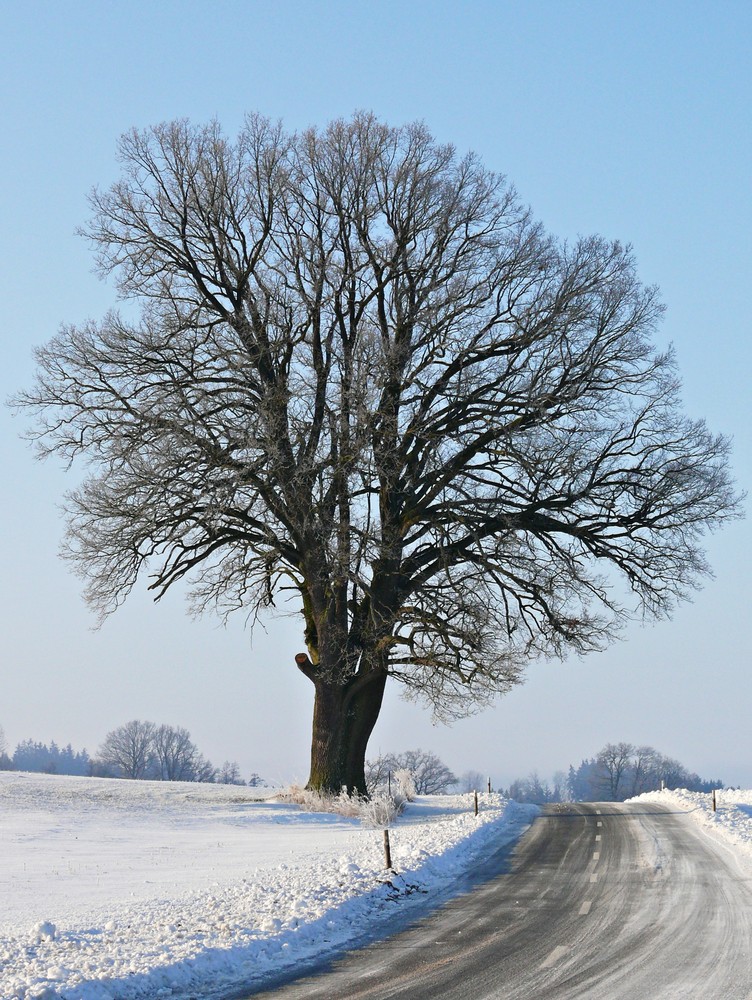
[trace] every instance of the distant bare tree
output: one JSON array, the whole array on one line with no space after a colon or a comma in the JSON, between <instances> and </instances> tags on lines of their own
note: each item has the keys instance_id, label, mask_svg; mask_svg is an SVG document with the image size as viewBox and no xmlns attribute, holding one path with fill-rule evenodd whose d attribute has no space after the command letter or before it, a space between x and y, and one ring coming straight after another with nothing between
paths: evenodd
<instances>
[{"instance_id":1,"label":"distant bare tree","mask_svg":"<svg viewBox=\"0 0 752 1000\"><path fill-rule=\"evenodd\" d=\"M458 781L458 790L464 792L481 791L487 788L487 777L478 771L468 770L461 775Z\"/></svg>"},{"instance_id":2,"label":"distant bare tree","mask_svg":"<svg viewBox=\"0 0 752 1000\"><path fill-rule=\"evenodd\" d=\"M609 798L614 801L619 801L623 776L631 764L631 759L635 749L632 744L622 742L617 744L607 744L599 753L596 758Z\"/></svg>"},{"instance_id":3,"label":"distant bare tree","mask_svg":"<svg viewBox=\"0 0 752 1000\"><path fill-rule=\"evenodd\" d=\"M525 779L516 779L510 786L508 793L509 797L515 801L541 804L562 801L563 786L555 783L553 789L547 780L542 780L535 770Z\"/></svg>"},{"instance_id":4,"label":"distant bare tree","mask_svg":"<svg viewBox=\"0 0 752 1000\"><path fill-rule=\"evenodd\" d=\"M690 775L686 767L675 759L656 753L654 761L654 772L655 778L654 787L659 787L662 781L667 788L688 787L690 778L698 779L696 775Z\"/></svg>"},{"instance_id":5,"label":"distant bare tree","mask_svg":"<svg viewBox=\"0 0 752 1000\"><path fill-rule=\"evenodd\" d=\"M562 802L569 799L568 784L567 775L565 771L561 770L557 770L553 776L552 801L558 802Z\"/></svg>"},{"instance_id":6,"label":"distant bare tree","mask_svg":"<svg viewBox=\"0 0 752 1000\"><path fill-rule=\"evenodd\" d=\"M706 791L723 787L723 782L715 779L706 780L691 772L677 760L664 755L649 745L636 746L626 743L606 744L595 758L582 761L577 769L570 765L566 792L576 801L591 801L603 798L622 800L649 791L660 789L663 783L668 789L680 787L698 791Z\"/></svg>"},{"instance_id":7,"label":"distant bare tree","mask_svg":"<svg viewBox=\"0 0 752 1000\"><path fill-rule=\"evenodd\" d=\"M635 796L656 787L657 783L656 773L659 765L660 756L652 746L641 745L633 748L632 757L630 762L631 796Z\"/></svg>"},{"instance_id":8,"label":"distant bare tree","mask_svg":"<svg viewBox=\"0 0 752 1000\"><path fill-rule=\"evenodd\" d=\"M221 767L217 771L215 781L220 784L241 785L246 784L241 775L239 766L237 762L225 761Z\"/></svg>"},{"instance_id":9,"label":"distant bare tree","mask_svg":"<svg viewBox=\"0 0 752 1000\"><path fill-rule=\"evenodd\" d=\"M434 753L418 749L405 752L399 755L400 767L408 771L412 774L417 794L441 794L457 783L457 778L444 762Z\"/></svg>"},{"instance_id":10,"label":"distant bare tree","mask_svg":"<svg viewBox=\"0 0 752 1000\"><path fill-rule=\"evenodd\" d=\"M422 123L390 128L368 113L293 135L260 116L249 117L234 143L214 124L197 128L182 120L126 134L120 143L121 180L92 195L93 216L87 230L103 274L114 274L120 294L143 306L139 320L108 312L102 321L65 328L37 354L37 384L16 401L36 414L39 453L88 463L88 477L68 498L67 555L87 582L86 597L102 616L118 608L143 573L158 599L176 583L192 579L193 608L251 615L289 599L302 614L306 649L294 659L315 690L309 788L365 791L364 761L389 677L427 701L441 718L466 713L520 681L529 658L600 649L612 639L633 605L650 615L667 615L707 571L701 536L740 512L727 467L728 443L682 413L674 355L656 351L650 341L662 311L656 289L640 284L630 248L594 236L562 244L543 231L503 177L434 140ZM635 600L617 604L608 571L625 580Z\"/></svg>"},{"instance_id":11,"label":"distant bare tree","mask_svg":"<svg viewBox=\"0 0 752 1000\"><path fill-rule=\"evenodd\" d=\"M203 783L212 783L216 782L217 774L217 770L210 761L205 758L201 754L197 754L193 764L192 773L190 780Z\"/></svg>"},{"instance_id":12,"label":"distant bare tree","mask_svg":"<svg viewBox=\"0 0 752 1000\"><path fill-rule=\"evenodd\" d=\"M396 754L387 754L368 762L366 766L367 786L369 793L386 785L390 774L394 776L397 772L402 770L410 772L415 788L415 794L438 794L446 792L450 787L457 784L457 778L436 754L418 749Z\"/></svg>"},{"instance_id":13,"label":"distant bare tree","mask_svg":"<svg viewBox=\"0 0 752 1000\"><path fill-rule=\"evenodd\" d=\"M196 770L200 756L197 746L192 742L189 731L182 727L175 727L163 724L153 730L153 750L161 778L168 781L188 781L195 780Z\"/></svg>"},{"instance_id":14,"label":"distant bare tree","mask_svg":"<svg viewBox=\"0 0 752 1000\"><path fill-rule=\"evenodd\" d=\"M170 781L188 781L211 782L216 779L216 770L211 763L202 756L185 728L134 720L109 732L100 748L95 766L97 773L113 772L116 776L139 779L149 778Z\"/></svg>"},{"instance_id":15,"label":"distant bare tree","mask_svg":"<svg viewBox=\"0 0 752 1000\"><path fill-rule=\"evenodd\" d=\"M390 774L393 774L397 767L394 755L388 754L381 754L376 758L367 760L365 764L365 774L366 788L369 795L371 795L378 789L387 787Z\"/></svg>"},{"instance_id":16,"label":"distant bare tree","mask_svg":"<svg viewBox=\"0 0 752 1000\"><path fill-rule=\"evenodd\" d=\"M157 777L154 739L156 728L153 723L133 720L109 732L98 751L98 762L108 768L112 768L119 776L134 779L141 779L152 776Z\"/></svg>"}]
</instances>

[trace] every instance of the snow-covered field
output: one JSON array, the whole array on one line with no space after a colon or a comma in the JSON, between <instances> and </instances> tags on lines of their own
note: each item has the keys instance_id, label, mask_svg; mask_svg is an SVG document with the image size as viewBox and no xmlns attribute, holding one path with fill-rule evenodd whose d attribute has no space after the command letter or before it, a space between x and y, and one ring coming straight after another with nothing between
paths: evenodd
<instances>
[{"instance_id":1,"label":"snow-covered field","mask_svg":"<svg viewBox=\"0 0 752 1000\"><path fill-rule=\"evenodd\" d=\"M450 890L454 877L490 848L517 838L536 813L535 807L506 802L496 795L482 795L480 816L474 817L471 796L423 796L408 806L391 831L392 863L399 876L384 873L383 833L363 828L358 821L320 813L308 813L282 802L253 800L256 791L240 787L47 776L0 771L0 1000L129 1000L133 998L220 997L248 984L262 981L285 967L372 935L399 912L424 905Z\"/></svg>"},{"instance_id":2,"label":"snow-covered field","mask_svg":"<svg viewBox=\"0 0 752 1000\"><path fill-rule=\"evenodd\" d=\"M652 801L666 806L684 811L710 835L731 847L752 866L752 790L724 789L716 791L716 812L712 808L712 794L693 792L682 789L672 791L668 790L645 793L633 801Z\"/></svg>"}]
</instances>

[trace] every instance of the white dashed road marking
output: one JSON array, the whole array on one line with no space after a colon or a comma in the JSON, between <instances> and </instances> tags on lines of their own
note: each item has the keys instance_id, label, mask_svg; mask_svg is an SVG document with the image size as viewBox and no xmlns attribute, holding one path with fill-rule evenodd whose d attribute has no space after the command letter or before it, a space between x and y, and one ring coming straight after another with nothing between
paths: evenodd
<instances>
[{"instance_id":1,"label":"white dashed road marking","mask_svg":"<svg viewBox=\"0 0 752 1000\"><path fill-rule=\"evenodd\" d=\"M557 946L548 956L542 964L541 963L540 969L550 968L552 966L567 953L568 949L562 946Z\"/></svg>"}]
</instances>

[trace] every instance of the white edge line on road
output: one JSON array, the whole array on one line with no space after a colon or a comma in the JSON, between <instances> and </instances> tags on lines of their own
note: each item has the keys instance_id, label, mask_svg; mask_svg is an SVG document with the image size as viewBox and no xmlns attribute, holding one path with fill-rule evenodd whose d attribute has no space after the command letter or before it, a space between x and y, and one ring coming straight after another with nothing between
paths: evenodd
<instances>
[{"instance_id":1,"label":"white edge line on road","mask_svg":"<svg viewBox=\"0 0 752 1000\"><path fill-rule=\"evenodd\" d=\"M593 872L590 876L590 883L593 883L597 882L598 878L598 874Z\"/></svg>"},{"instance_id":2,"label":"white edge line on road","mask_svg":"<svg viewBox=\"0 0 752 1000\"><path fill-rule=\"evenodd\" d=\"M600 834L596 834L595 837L595 841L597 842L601 841L601 836Z\"/></svg>"},{"instance_id":3,"label":"white edge line on road","mask_svg":"<svg viewBox=\"0 0 752 1000\"><path fill-rule=\"evenodd\" d=\"M579 911L579 915L585 915L589 914L593 902L588 900L583 902L581 906Z\"/></svg>"},{"instance_id":4,"label":"white edge line on road","mask_svg":"<svg viewBox=\"0 0 752 1000\"><path fill-rule=\"evenodd\" d=\"M600 852L596 850L593 854L593 860L595 861L599 860L600 856Z\"/></svg>"}]
</instances>

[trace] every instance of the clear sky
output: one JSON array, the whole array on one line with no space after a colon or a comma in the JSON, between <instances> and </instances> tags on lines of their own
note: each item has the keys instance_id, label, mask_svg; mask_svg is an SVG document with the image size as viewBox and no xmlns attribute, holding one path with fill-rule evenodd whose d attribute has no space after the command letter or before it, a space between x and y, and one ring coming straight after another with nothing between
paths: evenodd
<instances>
[{"instance_id":1,"label":"clear sky","mask_svg":"<svg viewBox=\"0 0 752 1000\"><path fill-rule=\"evenodd\" d=\"M114 292L93 275L90 251L74 230L87 219L86 193L117 178L116 141L124 130L182 116L200 123L216 116L232 134L247 111L260 111L296 129L368 108L391 124L423 118L438 139L478 152L487 166L508 175L540 221L562 238L595 232L633 244L643 281L660 285L668 311L659 337L677 348L687 411L734 438L733 464L741 488L752 486L750 420L752 212L752 7L747 0L590 2L390 2L99 0L0 0L0 285L2 352L0 399L29 384L34 369L30 350L53 335L60 323L97 318L114 303ZM1 409L0 720L11 748L24 738L73 744L94 753L107 731L133 717L186 726L203 752L217 764L228 758L275 781L306 780L313 689L292 664L303 638L296 619L277 620L251 638L239 617L229 628L187 618L179 593L153 606L142 590L97 632L80 596L80 583L56 556L62 530L58 504L75 479L53 462L38 464L18 437L23 421ZM488 772L497 786L536 769L543 777L593 754L607 741L647 742L701 774L752 787L752 701L750 617L751 519L708 540L715 578L669 622L630 628L620 644L583 660L530 665L527 682L486 712L450 727L433 726L427 711L390 693L371 742L371 753L420 747L438 752L453 769Z\"/></svg>"}]
</instances>

